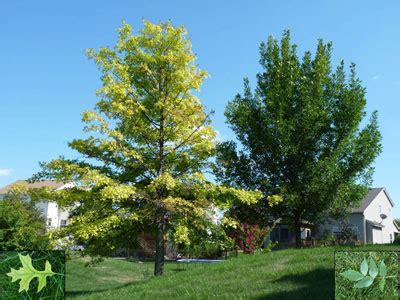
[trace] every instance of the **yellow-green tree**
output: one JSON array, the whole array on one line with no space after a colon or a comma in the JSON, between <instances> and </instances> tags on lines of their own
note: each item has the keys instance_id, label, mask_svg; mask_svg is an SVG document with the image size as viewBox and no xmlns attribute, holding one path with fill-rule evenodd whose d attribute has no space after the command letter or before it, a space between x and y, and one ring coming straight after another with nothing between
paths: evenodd
<instances>
[{"instance_id":1,"label":"yellow-green tree","mask_svg":"<svg viewBox=\"0 0 400 300\"><path fill-rule=\"evenodd\" d=\"M137 35L132 34L131 26L124 23L119 30L118 43L112 48L102 48L97 51L87 50L88 57L97 64L102 73L102 85L97 94L99 98L94 111L84 111L82 121L87 124L84 129L90 136L85 139L75 139L68 145L83 155L81 159L70 160L63 157L41 165L43 170L34 177L75 182L76 187L62 191L52 196L61 206L68 206L73 210L70 225L64 230L64 234L73 234L76 239L86 243L90 252L103 254L105 249L113 249L116 240L123 239L130 233L154 230L156 240L155 275L163 274L165 236L167 231L180 243L187 241L188 226L196 226L196 220L206 217L211 206L228 206L235 202L254 203L261 197L261 193L214 185L207 181L202 173L208 166L208 160L214 153L215 133L210 123L209 115L193 91L198 90L208 73L199 69L184 27L174 27L170 22L155 24L145 21L143 27Z\"/></svg>"}]
</instances>

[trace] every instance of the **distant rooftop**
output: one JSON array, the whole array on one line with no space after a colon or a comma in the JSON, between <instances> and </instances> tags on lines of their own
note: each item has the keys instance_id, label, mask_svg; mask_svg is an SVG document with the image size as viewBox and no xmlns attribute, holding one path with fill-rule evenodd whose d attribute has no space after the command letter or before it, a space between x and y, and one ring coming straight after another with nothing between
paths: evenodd
<instances>
[{"instance_id":1,"label":"distant rooftop","mask_svg":"<svg viewBox=\"0 0 400 300\"><path fill-rule=\"evenodd\" d=\"M55 189L57 189L65 185L65 183L57 181L47 180L34 182L32 183L25 180L18 180L4 187L0 188L0 195L2 194L6 194L14 185L18 184L22 184L29 188L38 188L47 187Z\"/></svg>"},{"instance_id":2,"label":"distant rooftop","mask_svg":"<svg viewBox=\"0 0 400 300\"><path fill-rule=\"evenodd\" d=\"M368 193L361 202L359 207L354 209L353 209L352 213L363 213L365 210L370 204L378 195L381 191L384 191L392 206L394 206L394 204L391 198L387 192L385 188L381 187L379 188L371 188Z\"/></svg>"}]
</instances>

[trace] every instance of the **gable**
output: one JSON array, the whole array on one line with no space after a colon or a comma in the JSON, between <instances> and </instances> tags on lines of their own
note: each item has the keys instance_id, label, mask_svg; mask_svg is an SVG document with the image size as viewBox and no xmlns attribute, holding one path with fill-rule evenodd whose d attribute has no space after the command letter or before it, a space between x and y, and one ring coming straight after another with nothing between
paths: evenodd
<instances>
[{"instance_id":1,"label":"gable","mask_svg":"<svg viewBox=\"0 0 400 300\"><path fill-rule=\"evenodd\" d=\"M364 216L368 219L380 222L381 220L380 214L384 214L386 215L388 219L392 219L393 221L393 207L392 203L385 192L382 190L367 207L364 212Z\"/></svg>"},{"instance_id":2,"label":"gable","mask_svg":"<svg viewBox=\"0 0 400 300\"><path fill-rule=\"evenodd\" d=\"M371 188L368 193L362 200L359 206L359 207L356 208L352 210L352 213L364 213L367 208L379 197L384 196L387 200L388 201L390 206L394 208L394 203L385 188L381 187L383 188ZM383 193L382 194L382 195L379 194Z\"/></svg>"}]
</instances>

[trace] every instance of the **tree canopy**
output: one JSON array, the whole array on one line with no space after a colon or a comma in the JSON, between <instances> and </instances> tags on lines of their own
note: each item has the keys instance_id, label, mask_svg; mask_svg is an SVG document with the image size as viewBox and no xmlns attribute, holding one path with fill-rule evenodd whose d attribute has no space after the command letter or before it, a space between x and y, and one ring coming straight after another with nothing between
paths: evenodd
<instances>
[{"instance_id":1,"label":"tree canopy","mask_svg":"<svg viewBox=\"0 0 400 300\"><path fill-rule=\"evenodd\" d=\"M15 185L0 201L0 250L7 250L14 251L18 250L35 249L45 250L50 248L50 241L46 233L46 221L41 212L32 201L28 190L23 185Z\"/></svg>"},{"instance_id":2,"label":"tree canopy","mask_svg":"<svg viewBox=\"0 0 400 300\"><path fill-rule=\"evenodd\" d=\"M124 23L120 29L117 43L113 48L105 47L98 50L88 49L87 54L100 68L102 85L96 94L99 98L94 110L83 112L82 121L86 124L84 131L89 134L88 138L74 140L68 144L81 155L79 159L68 159L64 157L42 164L42 171L33 178L37 179L48 178L55 180L73 182L77 185L50 195L62 206L70 207L72 213L69 226L61 232L65 235L72 234L76 239L85 243L89 252L93 254L104 254L115 250L116 242L128 232L155 232L156 242L155 275L163 274L164 251L166 235L173 236L177 242L188 242L188 227L201 226L202 222L195 222L206 217L214 206L230 206L233 202L256 203L261 196L261 192L216 185L208 181L203 172L209 167L209 158L215 154L215 133L210 121L210 115L193 92L199 89L208 73L195 65L196 58L184 27L175 27L170 22L155 24L145 21L142 28L135 36L129 24Z\"/></svg>"},{"instance_id":3,"label":"tree canopy","mask_svg":"<svg viewBox=\"0 0 400 300\"><path fill-rule=\"evenodd\" d=\"M315 54L306 51L301 60L297 54L296 46L290 42L290 31L285 31L280 42L272 37L260 45L260 63L263 70L257 74L257 87L253 93L248 79L244 79L244 92L236 96L228 105L225 112L228 123L236 135L239 146L231 140L218 145L216 176L220 182L241 188L260 189L265 195L280 194L284 200L274 211L276 217L280 217L293 225L296 231L296 244L300 245L300 225L302 221L317 222L327 215L341 215L350 208L356 206L366 192L371 182L372 164L381 151L381 135L378 129L376 110L372 114L368 122L364 121L366 114L366 90L357 77L354 63L350 65L350 73L346 74L345 65L342 60L334 71L331 62L332 44L319 40ZM256 204L246 211L258 215L265 210L262 204Z\"/></svg>"}]
</instances>

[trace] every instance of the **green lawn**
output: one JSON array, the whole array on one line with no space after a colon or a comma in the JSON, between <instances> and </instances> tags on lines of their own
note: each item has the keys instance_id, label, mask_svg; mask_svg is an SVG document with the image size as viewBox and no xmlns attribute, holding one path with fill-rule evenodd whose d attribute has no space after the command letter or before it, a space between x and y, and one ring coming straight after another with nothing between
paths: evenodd
<instances>
[{"instance_id":1,"label":"green lawn","mask_svg":"<svg viewBox=\"0 0 400 300\"><path fill-rule=\"evenodd\" d=\"M67 272L66 281L67 299L208 299L212 298L225 299L330 299L334 297L334 248L311 248L307 249L290 249L252 256L245 255L230 259L221 263L212 265L193 265L183 271L178 271L175 263L167 263L165 277L152 277L153 263L140 263L114 259L108 259L94 267L84 267L83 259L74 259L67 262ZM369 246L355 248L360 250L373 249L384 249L389 250L400 249L393 246Z\"/></svg>"}]
</instances>

